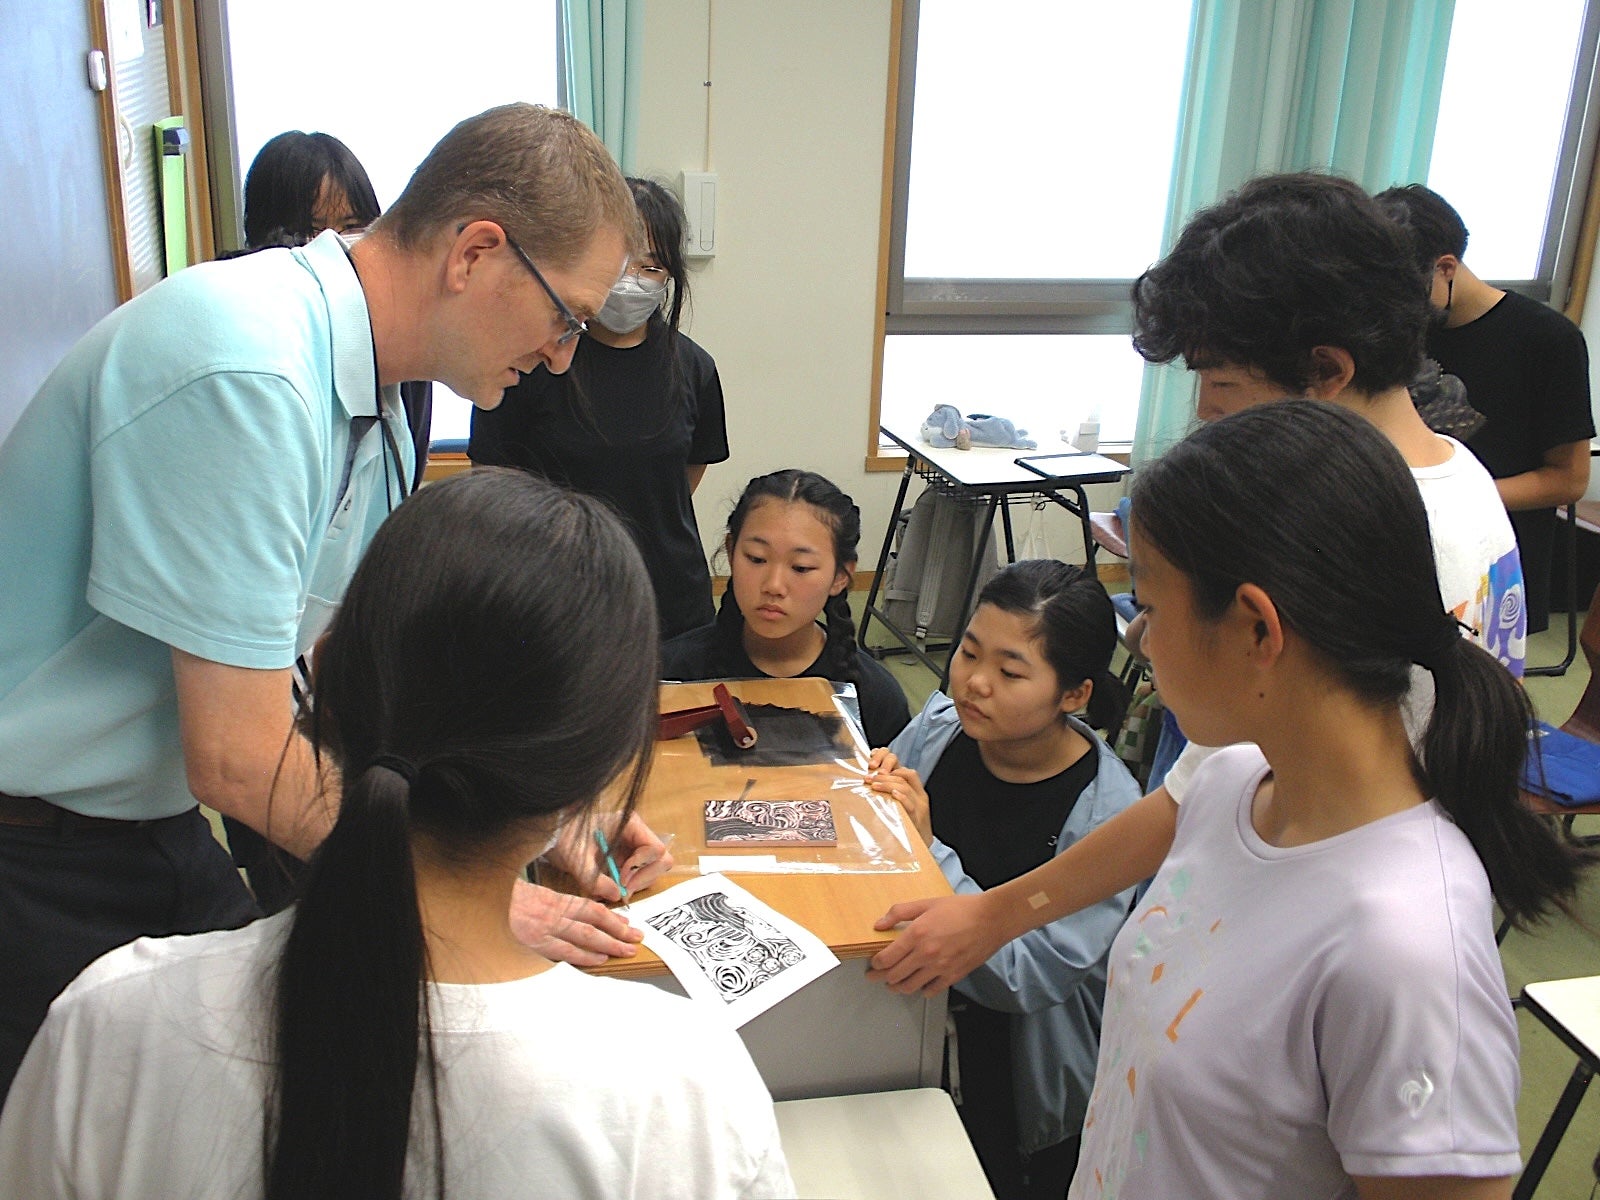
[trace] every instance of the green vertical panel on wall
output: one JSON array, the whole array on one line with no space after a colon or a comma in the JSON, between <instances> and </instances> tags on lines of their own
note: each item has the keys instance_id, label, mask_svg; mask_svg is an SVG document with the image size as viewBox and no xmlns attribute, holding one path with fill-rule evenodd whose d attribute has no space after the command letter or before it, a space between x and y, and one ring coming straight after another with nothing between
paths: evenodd
<instances>
[{"instance_id":1,"label":"green vertical panel on wall","mask_svg":"<svg viewBox=\"0 0 1600 1200\"><path fill-rule=\"evenodd\" d=\"M183 116L173 116L154 123L155 152L159 179L159 197L165 256L165 274L170 276L188 265L187 200L188 135Z\"/></svg>"}]
</instances>

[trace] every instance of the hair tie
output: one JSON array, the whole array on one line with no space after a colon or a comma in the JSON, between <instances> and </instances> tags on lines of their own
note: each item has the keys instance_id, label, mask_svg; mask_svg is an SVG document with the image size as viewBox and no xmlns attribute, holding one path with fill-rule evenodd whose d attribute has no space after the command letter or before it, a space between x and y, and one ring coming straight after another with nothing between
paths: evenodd
<instances>
[{"instance_id":1,"label":"hair tie","mask_svg":"<svg viewBox=\"0 0 1600 1200\"><path fill-rule=\"evenodd\" d=\"M1435 674L1459 648L1462 642L1462 633L1473 634L1473 629L1452 616L1447 616L1447 620L1438 626L1438 631L1430 644L1413 657L1412 661Z\"/></svg>"},{"instance_id":2,"label":"hair tie","mask_svg":"<svg viewBox=\"0 0 1600 1200\"><path fill-rule=\"evenodd\" d=\"M381 754L372 758L365 769L384 768L401 777L409 787L415 786L419 774L416 766L406 759L396 755Z\"/></svg>"}]
</instances>

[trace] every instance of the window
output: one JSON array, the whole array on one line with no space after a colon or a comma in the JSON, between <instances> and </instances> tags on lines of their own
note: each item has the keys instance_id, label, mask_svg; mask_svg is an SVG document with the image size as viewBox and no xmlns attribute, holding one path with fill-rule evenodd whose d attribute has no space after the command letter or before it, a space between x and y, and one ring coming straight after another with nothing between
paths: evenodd
<instances>
[{"instance_id":1,"label":"window","mask_svg":"<svg viewBox=\"0 0 1600 1200\"><path fill-rule=\"evenodd\" d=\"M1245 63L1232 95L1245 99L1262 45L1189 45L1205 25L1203 9L1184 0L1145 0L1137 5L1060 4L1059 0L1010 0L977 9L954 0L903 0L895 112L895 141L879 420L913 433L935 403L1002 414L1029 428L1043 450L1096 410L1103 443L1132 440L1144 366L1129 344L1131 280L1159 256L1179 137L1211 136L1179 129L1186 72L1192 52L1223 75ZM1477 273L1545 299L1566 299L1600 131L1600 106L1594 102L1600 0L1547 0L1517 7L1498 0L1455 0L1427 182L1458 207L1472 232L1467 261ZM1261 58L1261 95L1283 85L1295 51L1286 39L1343 31L1347 13L1329 0L1305 0L1283 13L1284 40L1272 25L1272 51ZM1251 146L1252 125L1239 121L1238 158L1272 170L1273 142ZM1363 19L1369 24L1393 15L1375 3ZM1340 100L1337 79L1332 94L1306 102L1325 106ZM1433 65L1429 46L1407 60ZM1373 83L1357 71L1343 86ZM1371 179L1374 188L1407 180Z\"/></svg>"},{"instance_id":2,"label":"window","mask_svg":"<svg viewBox=\"0 0 1600 1200\"><path fill-rule=\"evenodd\" d=\"M225 6L235 157L234 212L243 211L238 197L244 175L260 146L286 129L321 130L342 139L367 169L381 206L393 201L432 146L456 121L495 105L517 100L554 105L557 101L558 48L555 0L456 0L446 20L397 19L395 7L372 0L342 5L332 21L327 5L305 0L281 0L274 4L236 3ZM464 442L469 430L471 403L436 384L432 436L435 446Z\"/></svg>"},{"instance_id":3,"label":"window","mask_svg":"<svg viewBox=\"0 0 1600 1200\"><path fill-rule=\"evenodd\" d=\"M1518 288L1547 301L1554 285L1570 273L1588 171L1581 168L1581 132L1595 55L1596 15L1583 0L1543 0L1537 4L1508 6L1498 0L1456 0L1428 182L1460 212L1471 233L1466 261L1479 277L1518 283Z\"/></svg>"},{"instance_id":4,"label":"window","mask_svg":"<svg viewBox=\"0 0 1600 1200\"><path fill-rule=\"evenodd\" d=\"M939 401L1011 417L1047 449L1059 447L1059 431L1097 409L1103 441L1131 441L1143 363L1129 345L1129 285L1159 255L1189 37L1191 0L1149 0L1138 5L1061 4L1058 0L1018 0L979 9L956 0L907 0L904 8L888 320L880 419L913 429Z\"/></svg>"}]
</instances>

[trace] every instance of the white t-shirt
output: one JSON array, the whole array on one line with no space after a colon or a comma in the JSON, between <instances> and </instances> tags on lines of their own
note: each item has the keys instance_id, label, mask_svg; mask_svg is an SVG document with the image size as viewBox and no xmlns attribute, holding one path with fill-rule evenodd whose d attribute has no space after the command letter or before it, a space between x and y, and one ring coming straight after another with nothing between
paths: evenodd
<instances>
[{"instance_id":1,"label":"white t-shirt","mask_svg":"<svg viewBox=\"0 0 1600 1200\"><path fill-rule=\"evenodd\" d=\"M1251 827L1251 801L1268 767L1256 746L1219 750L1205 765L1180 813L1174 848L1112 948L1099 1063L1071 1200L1280 1200L1285 1197L1354 1198L1351 1175L1507 1177L1520 1166L1515 1106L1519 1081L1517 1035L1494 938L1487 878L1467 839L1432 801L1310 845L1282 849L1266 844Z\"/></svg>"},{"instance_id":2,"label":"white t-shirt","mask_svg":"<svg viewBox=\"0 0 1600 1200\"><path fill-rule=\"evenodd\" d=\"M597 978L561 964L529 979L489 985L433 985L435 1038L440 1062L448 1194L459 1197L758 1198L794 1196L769 1095L738 1036L683 999L646 984ZM99 958L57 999L23 1063L0 1119L0 1176L8 1197L250 1197L262 1194L263 992L290 913L235 931L137 941ZM415 1136L407 1176L428 1186L433 1174ZM428 1128L421 1102L414 1128Z\"/></svg>"},{"instance_id":3,"label":"white t-shirt","mask_svg":"<svg viewBox=\"0 0 1600 1200\"><path fill-rule=\"evenodd\" d=\"M1523 575L1514 532L1491 475L1465 446L1449 437L1441 437L1453 449L1450 459L1436 466L1411 468L1427 513L1444 609L1477 633L1473 640L1490 651L1517 677L1522 677L1526 648L1526 622ZM1413 667L1411 690L1402 709L1414 743L1420 740L1432 710L1433 684L1430 673ZM1189 743L1180 754L1162 783L1175 802L1181 804L1196 770L1215 748Z\"/></svg>"},{"instance_id":4,"label":"white t-shirt","mask_svg":"<svg viewBox=\"0 0 1600 1200\"><path fill-rule=\"evenodd\" d=\"M1444 608L1477 633L1473 639L1496 656L1516 677L1522 677L1526 648L1525 584L1514 532L1492 477L1472 452L1452 438L1443 437L1453 450L1451 459L1432 467L1411 467L1427 512Z\"/></svg>"}]
</instances>

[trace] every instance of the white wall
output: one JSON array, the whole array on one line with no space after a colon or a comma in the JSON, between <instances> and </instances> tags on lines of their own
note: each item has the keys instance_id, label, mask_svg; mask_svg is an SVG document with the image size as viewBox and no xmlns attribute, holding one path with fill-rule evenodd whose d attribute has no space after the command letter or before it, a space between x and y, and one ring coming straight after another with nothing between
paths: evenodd
<instances>
[{"instance_id":1,"label":"white wall","mask_svg":"<svg viewBox=\"0 0 1600 1200\"><path fill-rule=\"evenodd\" d=\"M709 469L695 499L707 548L717 546L727 513L743 484L754 475L794 465L820 471L852 495L863 511L862 569L872 568L899 476L864 471L870 396L885 105L888 85L890 0L810 0L805 4L776 4L755 0L720 0L713 15L710 168L719 173L718 252L694 277L694 308L688 331L717 361L727 400L731 460ZM635 173L656 176L676 187L680 170L701 170L705 161L707 0L655 0L646 7L640 134Z\"/></svg>"},{"instance_id":2,"label":"white wall","mask_svg":"<svg viewBox=\"0 0 1600 1200\"><path fill-rule=\"evenodd\" d=\"M786 467L816 469L852 495L863 512L859 570L873 570L900 475L865 471L872 365L891 8L890 0L811 0L804 4L719 0L712 14L709 168L719 173L718 253L694 275L694 311L687 331L716 358L726 393L731 459L709 469L695 499L707 552L719 547L728 510L750 476ZM676 189L679 171L705 169L707 0L655 0L646 7L640 133L635 173L659 177ZM1081 559L1078 532L1054 509L1048 521L1051 549L1061 557ZM1094 506L1111 508L1120 488L1095 489Z\"/></svg>"}]
</instances>

